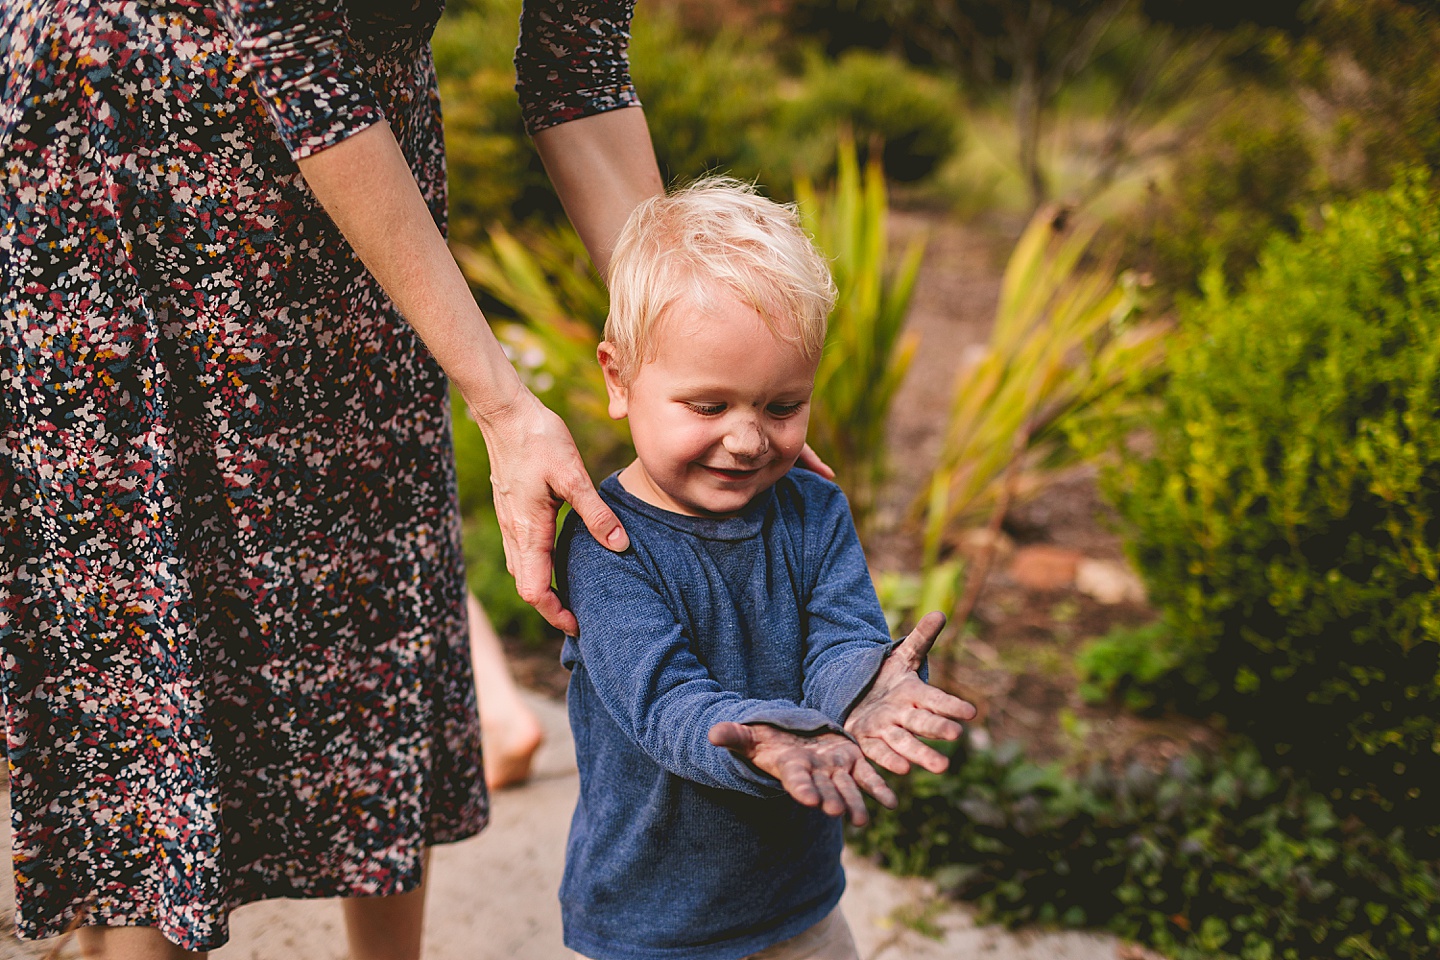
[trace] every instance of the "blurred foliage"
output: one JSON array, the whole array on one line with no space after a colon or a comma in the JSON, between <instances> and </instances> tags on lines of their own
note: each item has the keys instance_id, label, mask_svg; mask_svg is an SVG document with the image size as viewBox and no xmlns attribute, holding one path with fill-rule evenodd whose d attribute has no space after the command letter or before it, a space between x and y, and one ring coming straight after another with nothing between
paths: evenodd
<instances>
[{"instance_id":1,"label":"blurred foliage","mask_svg":"<svg viewBox=\"0 0 1440 960\"><path fill-rule=\"evenodd\" d=\"M1293 23L1299 0L1264 5L1202 4L1174 0L796 0L789 4L791 25L814 32L833 53L851 46L903 50L909 60L943 69L982 99L1006 99L1013 126L1016 164L1026 185L1032 211L1051 196L1056 172L1043 147L1052 139L1062 97L1081 85L1104 95L1087 110L1105 119L1093 184L1081 188L1087 198L1112 181L1121 166L1133 160L1134 144L1143 130L1156 124L1179 105L1194 101L1214 84L1200 84L1212 62L1238 63L1263 33L1256 24Z\"/></svg>"},{"instance_id":2,"label":"blurred foliage","mask_svg":"<svg viewBox=\"0 0 1440 960\"><path fill-rule=\"evenodd\" d=\"M1234 285L1254 267L1261 248L1276 231L1295 237L1303 215L1323 195L1317 148L1300 106L1291 95L1249 88L1205 123L1176 154L1170 187L1155 197L1148 212L1132 235L1131 258L1149 267L1162 290L1197 293L1200 276L1213 264L1229 284Z\"/></svg>"},{"instance_id":3,"label":"blurred foliage","mask_svg":"<svg viewBox=\"0 0 1440 960\"><path fill-rule=\"evenodd\" d=\"M697 36L668 11L657 8L635 18L631 43L632 76L641 95L661 171L667 182L686 182L713 171L763 181L780 196L790 193L795 179L831 180L842 130L849 128L860 138L862 154L878 143L890 177L909 181L925 177L954 152L961 138L963 107L957 90L893 57L863 54L832 63L819 56L783 57L769 36L722 25L705 36ZM559 224L564 215L524 130L514 88L513 58L520 0L471 0L451 6L437 29L433 44L445 117L452 237L465 245L480 245L493 222L509 226Z\"/></svg>"},{"instance_id":4,"label":"blurred foliage","mask_svg":"<svg viewBox=\"0 0 1440 960\"><path fill-rule=\"evenodd\" d=\"M1440 171L1440 57L1440 7L1432 0L1323 0L1315 5L1311 29L1302 41L1286 52L1301 83L1321 99L1335 137L1332 175L1341 186L1355 189L1387 187L1399 168L1418 166Z\"/></svg>"},{"instance_id":5,"label":"blurred foliage","mask_svg":"<svg viewBox=\"0 0 1440 960\"><path fill-rule=\"evenodd\" d=\"M756 143L767 136L774 110L781 73L765 45L750 37L724 29L707 43L688 37L674 20L657 10L636 17L631 46L632 76L641 97L662 175L667 182L687 182L712 171L749 179L760 173Z\"/></svg>"},{"instance_id":6,"label":"blurred foliage","mask_svg":"<svg viewBox=\"0 0 1440 960\"><path fill-rule=\"evenodd\" d=\"M1139 627L1121 627L1087 642L1076 655L1076 666L1081 679L1079 691L1085 701L1093 705L1116 702L1135 714L1154 710L1162 702L1156 687L1158 681L1174 672L1180 663L1168 628L1162 621Z\"/></svg>"},{"instance_id":7,"label":"blurred foliage","mask_svg":"<svg viewBox=\"0 0 1440 960\"><path fill-rule=\"evenodd\" d=\"M804 179L796 186L804 222L818 247L829 259L839 295L828 322L826 346L816 376L808 438L812 446L837 473L837 482L845 489L862 536L869 526L875 500L888 469L886 431L890 409L916 349L916 337L902 330L924 250L924 241L915 241L896 263L889 252L886 183L877 158L872 157L862 173L854 144L846 140L838 149L838 173L833 189L822 196Z\"/></svg>"},{"instance_id":8,"label":"blurred foliage","mask_svg":"<svg viewBox=\"0 0 1440 960\"><path fill-rule=\"evenodd\" d=\"M1093 266L1084 261L1095 232L1093 225L1068 230L1059 211L1048 209L1036 214L1016 245L1004 275L995 323L987 347L959 368L939 456L917 507L924 512L923 554L927 566L939 561L946 540L987 513L999 494L999 485L1019 457L1031 468L1055 468L1074 460L1076 450L1065 441L1066 430L1081 429L1076 422L1106 403L1114 417L1123 397L1143 387L1162 361L1165 327L1132 323L1137 295L1132 276L1116 277L1109 265Z\"/></svg>"},{"instance_id":9,"label":"blurred foliage","mask_svg":"<svg viewBox=\"0 0 1440 960\"><path fill-rule=\"evenodd\" d=\"M1324 204L1388 186L1402 167L1440 168L1440 61L1432 53L1440 47L1440 11L1434 3L1399 0L1322 0L1307 7L1290 31L1267 35L1257 47L1268 69L1256 73L1264 83L1233 86L1228 108L1184 125L1183 145L1175 152L1174 175L1161 187L1140 227L1130 231L1138 264L1153 271L1162 289L1194 296L1205 269L1216 264L1232 287L1255 265L1266 238L1276 230L1295 237L1303 221L1317 217Z\"/></svg>"},{"instance_id":10,"label":"blurred foliage","mask_svg":"<svg viewBox=\"0 0 1440 960\"><path fill-rule=\"evenodd\" d=\"M1412 174L1392 189L1332 208L1321 227L1269 246L1242 293L1229 295L1212 269L1204 301L1192 305L1170 356L1168 379L1152 422L1153 450L1141 457L1127 443L1128 428L1113 431L1109 442L1120 454L1106 485L1130 529L1130 548L1155 603L1164 610L1183 663L1183 680L1204 704L1274 755L1308 770L1315 782L1373 821L1429 830L1431 849L1440 849L1440 534L1440 196L1424 174Z\"/></svg>"},{"instance_id":11,"label":"blurred foliage","mask_svg":"<svg viewBox=\"0 0 1440 960\"><path fill-rule=\"evenodd\" d=\"M459 243L474 244L483 240L486 228L493 222L514 223L535 219L550 223L564 215L538 157L525 134L514 84L513 54L518 28L520 0L475 0L446 14L434 38L433 46L443 105L450 215L450 236Z\"/></svg>"},{"instance_id":12,"label":"blurred foliage","mask_svg":"<svg viewBox=\"0 0 1440 960\"><path fill-rule=\"evenodd\" d=\"M940 887L977 905L984 921L1106 928L1179 960L1422 960L1440 952L1440 863L1418 860L1408 848L1406 832L1375 833L1342 814L1289 767L1268 768L1254 749L1242 746L1219 756L1177 758L1161 773L1137 764L1118 770L1096 763L1076 777L1059 766L1030 763L1016 744L981 749L969 735L956 744L936 745L951 756L950 769L940 776L920 769L903 778L890 778L900 803L894 811L879 811L871 827L851 833L851 843L899 872L931 874Z\"/></svg>"},{"instance_id":13,"label":"blurred foliage","mask_svg":"<svg viewBox=\"0 0 1440 960\"><path fill-rule=\"evenodd\" d=\"M794 94L781 100L774 128L761 147L767 170L794 172L808 179L827 179L835 173L835 159L844 139L851 137L860 146L862 164L868 162L871 148L878 146L887 178L907 184L929 176L958 149L963 135L960 92L950 83L915 70L897 58L865 51L851 51L834 62L818 56L809 57L802 81Z\"/></svg>"}]
</instances>

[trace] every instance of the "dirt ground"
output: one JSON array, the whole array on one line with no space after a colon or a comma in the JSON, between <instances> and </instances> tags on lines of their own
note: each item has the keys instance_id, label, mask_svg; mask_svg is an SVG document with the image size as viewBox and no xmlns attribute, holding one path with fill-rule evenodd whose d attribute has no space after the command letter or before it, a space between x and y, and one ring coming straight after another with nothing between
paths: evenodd
<instances>
[{"instance_id":1,"label":"dirt ground","mask_svg":"<svg viewBox=\"0 0 1440 960\"><path fill-rule=\"evenodd\" d=\"M1098 492L1094 470L1082 467L1057 478L1012 508L1004 527L1004 546L977 606L968 637L947 676L933 678L976 704L989 735L997 742L1018 740L1031 758L1081 764L1098 759L1121 766L1137 760L1154 767L1213 738L1207 727L1185 719L1136 717L1115 708L1086 706L1079 694L1074 655L1085 642L1117 628L1152 622L1156 613L1139 597L1104 603L1069 581L1038 585L1019 568L1026 551L1124 569L1124 553L1113 515ZM907 328L920 335L920 348L894 405L890 431L895 472L880 503L878 529L866 547L876 572L917 569L919 557L918 535L902 519L938 451L955 372L966 350L986 342L998 300L1005 259L1023 224L1016 222L959 223L926 211L898 211L892 215L892 242L899 250L915 236L926 237L926 255L913 299ZM521 684L552 695L563 695L568 675L558 664L559 639L537 646L507 640L507 650Z\"/></svg>"}]
</instances>

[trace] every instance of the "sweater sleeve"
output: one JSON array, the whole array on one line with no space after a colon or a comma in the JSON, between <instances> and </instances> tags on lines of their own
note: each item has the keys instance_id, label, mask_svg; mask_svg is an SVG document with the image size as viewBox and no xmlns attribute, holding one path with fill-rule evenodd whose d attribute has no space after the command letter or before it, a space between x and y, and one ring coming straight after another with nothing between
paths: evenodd
<instances>
[{"instance_id":1,"label":"sweater sleeve","mask_svg":"<svg viewBox=\"0 0 1440 960\"><path fill-rule=\"evenodd\" d=\"M624 735L652 760L671 773L700 784L765 797L782 794L779 781L708 741L708 730L718 722L763 723L800 733L844 730L821 713L789 701L749 699L720 686L694 652L682 626L633 550L619 556L604 549L586 534L578 534L570 542L566 570L569 604L579 621L578 660L603 707Z\"/></svg>"},{"instance_id":2,"label":"sweater sleeve","mask_svg":"<svg viewBox=\"0 0 1440 960\"><path fill-rule=\"evenodd\" d=\"M521 16L519 43L515 57L516 86L527 131L533 134L552 125L640 103L629 74L628 46L633 0L525 0Z\"/></svg>"},{"instance_id":3,"label":"sweater sleeve","mask_svg":"<svg viewBox=\"0 0 1440 960\"><path fill-rule=\"evenodd\" d=\"M804 679L805 703L840 724L872 683L892 645L847 502L839 487L817 480L818 493L812 493L811 518L806 524L807 581L811 584L806 604Z\"/></svg>"},{"instance_id":4,"label":"sweater sleeve","mask_svg":"<svg viewBox=\"0 0 1440 960\"><path fill-rule=\"evenodd\" d=\"M300 159L334 145L385 118L366 80L350 41L345 13L339 0L217 0L219 12L234 41L242 70L249 75L281 138L294 159Z\"/></svg>"}]
</instances>

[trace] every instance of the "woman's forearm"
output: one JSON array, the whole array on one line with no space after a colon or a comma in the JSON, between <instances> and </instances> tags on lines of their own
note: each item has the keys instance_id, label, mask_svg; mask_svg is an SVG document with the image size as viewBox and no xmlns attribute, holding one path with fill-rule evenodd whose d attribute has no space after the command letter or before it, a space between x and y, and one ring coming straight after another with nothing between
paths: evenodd
<instances>
[{"instance_id":1,"label":"woman's forearm","mask_svg":"<svg viewBox=\"0 0 1440 960\"><path fill-rule=\"evenodd\" d=\"M520 381L486 322L430 213L389 125L380 122L330 148L297 161L303 176L338 228L461 392L477 418L483 420L505 410L522 391Z\"/></svg>"},{"instance_id":2,"label":"woman's forearm","mask_svg":"<svg viewBox=\"0 0 1440 960\"><path fill-rule=\"evenodd\" d=\"M643 111L640 107L626 107L566 122L537 132L533 139L552 182L570 218L602 276L607 274L615 239L634 208L647 198L665 193Z\"/></svg>"}]
</instances>

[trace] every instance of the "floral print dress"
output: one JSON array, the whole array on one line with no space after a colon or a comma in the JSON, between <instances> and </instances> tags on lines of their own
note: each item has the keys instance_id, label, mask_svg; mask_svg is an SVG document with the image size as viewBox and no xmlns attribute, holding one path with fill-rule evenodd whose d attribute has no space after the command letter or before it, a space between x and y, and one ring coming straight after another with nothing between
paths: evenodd
<instances>
[{"instance_id":1,"label":"floral print dress","mask_svg":"<svg viewBox=\"0 0 1440 960\"><path fill-rule=\"evenodd\" d=\"M27 938L56 934L82 909L88 923L153 926L184 949L210 950L226 942L228 910L254 898L383 895L414 888L426 846L473 835L487 819L466 624L446 378L309 193L294 162L383 120L391 126L441 227L446 203L440 115L428 38L441 9L438 0L208 0L7 0L0 9L0 667L11 783L18 931ZM532 3L523 14L519 88L531 129L637 102L624 71L629 3Z\"/></svg>"}]
</instances>

